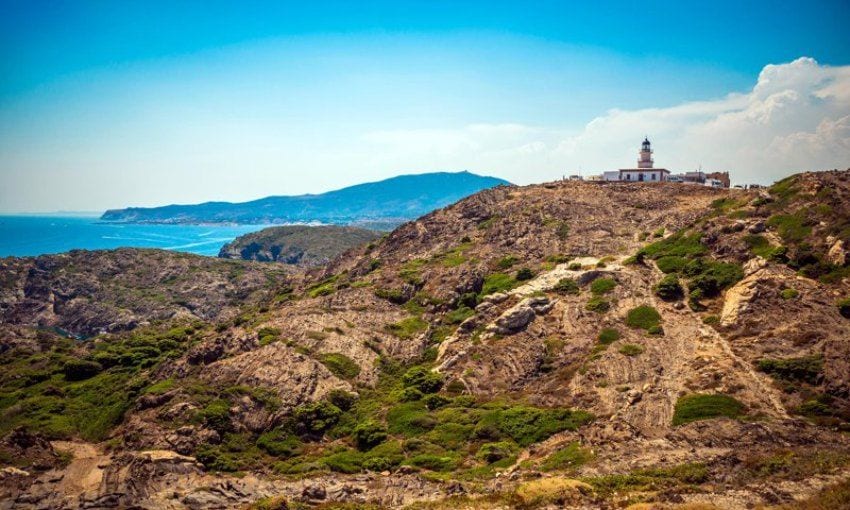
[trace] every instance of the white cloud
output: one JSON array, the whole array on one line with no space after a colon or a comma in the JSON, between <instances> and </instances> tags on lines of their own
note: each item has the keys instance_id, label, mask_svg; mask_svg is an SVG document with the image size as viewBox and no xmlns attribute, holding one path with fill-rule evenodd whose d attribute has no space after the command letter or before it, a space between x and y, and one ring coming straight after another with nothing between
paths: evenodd
<instances>
[{"instance_id":1,"label":"white cloud","mask_svg":"<svg viewBox=\"0 0 850 510\"><path fill-rule=\"evenodd\" d=\"M770 182L794 172L850 167L850 66L833 67L818 64L814 59L804 57L789 63L765 65L750 93L731 93L719 99L691 102L671 107L634 110L612 110L592 120L576 133L568 134L567 130L511 124L486 125L478 124L456 129L434 130L410 130L372 133L363 138L375 147L375 163L397 168L461 168L500 175L518 183L549 180L578 171L587 174L633 165L643 136L649 136L655 148L656 165L679 171L695 169L700 165L707 170L729 170L735 182ZM623 86L628 86L629 78L624 76Z\"/></svg>"}]
</instances>

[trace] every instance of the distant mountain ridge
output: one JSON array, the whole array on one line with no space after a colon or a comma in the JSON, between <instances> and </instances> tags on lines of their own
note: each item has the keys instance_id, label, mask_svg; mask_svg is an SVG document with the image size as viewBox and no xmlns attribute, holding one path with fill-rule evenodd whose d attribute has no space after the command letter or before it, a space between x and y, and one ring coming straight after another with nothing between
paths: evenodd
<instances>
[{"instance_id":1,"label":"distant mountain ridge","mask_svg":"<svg viewBox=\"0 0 850 510\"><path fill-rule=\"evenodd\" d=\"M244 203L213 202L191 205L172 205L148 208L136 207L106 211L100 218L105 221L149 223L173 223L177 224L210 223L273 224L297 223L358 224L388 222L402 222L419 217L435 209L441 208L482 190L510 183L498 178L463 172L441 172L399 176L376 182L360 184L324 193L292 196L272 196Z\"/></svg>"}]
</instances>

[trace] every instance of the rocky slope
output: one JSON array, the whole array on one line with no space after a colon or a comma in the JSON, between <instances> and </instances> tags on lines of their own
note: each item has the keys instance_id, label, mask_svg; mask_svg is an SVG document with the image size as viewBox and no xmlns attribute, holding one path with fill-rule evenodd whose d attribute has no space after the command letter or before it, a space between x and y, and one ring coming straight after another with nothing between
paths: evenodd
<instances>
[{"instance_id":1,"label":"rocky slope","mask_svg":"<svg viewBox=\"0 0 850 510\"><path fill-rule=\"evenodd\" d=\"M218 256L222 258L252 260L263 262L280 262L285 264L312 267L324 265L351 248L366 244L378 238L381 234L375 231L353 227L329 226L282 226L266 228L260 231L241 236L222 247Z\"/></svg>"},{"instance_id":2,"label":"rocky slope","mask_svg":"<svg viewBox=\"0 0 850 510\"><path fill-rule=\"evenodd\" d=\"M91 251L77 250L64 254L25 258L0 258L0 328L56 328L69 335L88 338L99 333L131 330L140 324L177 318L213 320L222 316L232 316L242 307L255 303L267 296L271 289L283 283L286 277L285 268L223 260L160 250L120 249L109 251Z\"/></svg>"},{"instance_id":3,"label":"rocky slope","mask_svg":"<svg viewBox=\"0 0 850 510\"><path fill-rule=\"evenodd\" d=\"M102 335L84 344L49 337L2 354L6 373L0 379L0 407L10 466L3 474L5 507L36 507L275 508L348 504L358 508L623 508L840 508L850 503L850 366L850 284L844 247L849 241L850 173L802 173L763 191L717 190L685 185L563 182L488 190L404 225L372 245L363 246L318 270L295 274L268 299L234 317ZM110 412L94 420L92 401L101 402Z\"/></svg>"}]
</instances>

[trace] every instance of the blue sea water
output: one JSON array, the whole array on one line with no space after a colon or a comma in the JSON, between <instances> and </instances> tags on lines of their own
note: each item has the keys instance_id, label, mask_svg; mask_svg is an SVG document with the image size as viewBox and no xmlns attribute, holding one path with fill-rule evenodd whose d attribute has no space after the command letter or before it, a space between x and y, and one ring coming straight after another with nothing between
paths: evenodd
<instances>
[{"instance_id":1,"label":"blue sea water","mask_svg":"<svg viewBox=\"0 0 850 510\"><path fill-rule=\"evenodd\" d=\"M215 257L223 245L238 236L265 228L270 225L246 225L226 226L126 224L103 222L94 217L26 216L0 216L0 257L13 256L31 256L64 252L74 249L110 249L122 247L156 248L186 252Z\"/></svg>"}]
</instances>

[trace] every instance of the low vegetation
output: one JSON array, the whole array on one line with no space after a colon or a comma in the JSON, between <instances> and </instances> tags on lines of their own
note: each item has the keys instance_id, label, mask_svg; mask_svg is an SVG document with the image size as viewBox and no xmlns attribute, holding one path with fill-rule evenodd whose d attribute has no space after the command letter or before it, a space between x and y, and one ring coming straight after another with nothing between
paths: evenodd
<instances>
[{"instance_id":1,"label":"low vegetation","mask_svg":"<svg viewBox=\"0 0 850 510\"><path fill-rule=\"evenodd\" d=\"M743 278L743 269L737 264L715 260L709 256L709 250L702 242L702 233L683 230L642 248L634 257L636 261L651 259L655 261L660 270L668 275L655 289L663 299L678 299L678 290L671 274L686 278L686 286L689 292L689 301L691 308L698 311L702 309L701 299L714 297ZM662 294L669 297L664 298Z\"/></svg>"},{"instance_id":2,"label":"low vegetation","mask_svg":"<svg viewBox=\"0 0 850 510\"><path fill-rule=\"evenodd\" d=\"M819 384L823 374L823 358L819 355L793 358L776 359L766 358L758 361L757 366L759 370L768 374L775 378L787 381L796 381L803 382L814 385Z\"/></svg>"},{"instance_id":3,"label":"low vegetation","mask_svg":"<svg viewBox=\"0 0 850 510\"><path fill-rule=\"evenodd\" d=\"M618 330L613 328L605 328L600 331L598 338L598 343L605 345L609 345L615 342L620 339L620 334Z\"/></svg>"},{"instance_id":4,"label":"low vegetation","mask_svg":"<svg viewBox=\"0 0 850 510\"><path fill-rule=\"evenodd\" d=\"M582 466L593 458L592 452L588 449L583 447L577 442L573 442L551 454L542 462L541 467L542 471L570 471Z\"/></svg>"},{"instance_id":5,"label":"low vegetation","mask_svg":"<svg viewBox=\"0 0 850 510\"><path fill-rule=\"evenodd\" d=\"M574 279L570 278L562 278L555 285L552 290L560 294L566 295L571 294L580 294L580 289L577 283Z\"/></svg>"},{"instance_id":6,"label":"low vegetation","mask_svg":"<svg viewBox=\"0 0 850 510\"><path fill-rule=\"evenodd\" d=\"M350 358L341 353L324 353L319 356L319 361L326 366L331 373L340 378L349 380L357 377L360 372L360 366Z\"/></svg>"},{"instance_id":7,"label":"low vegetation","mask_svg":"<svg viewBox=\"0 0 850 510\"><path fill-rule=\"evenodd\" d=\"M661 316L654 307L647 305L643 305L632 309L627 313L626 319L626 323L629 327L641 329L649 331L656 327L660 326Z\"/></svg>"},{"instance_id":8,"label":"low vegetation","mask_svg":"<svg viewBox=\"0 0 850 510\"><path fill-rule=\"evenodd\" d=\"M129 334L93 340L81 345L72 340L43 333L43 343L49 346L46 351L38 353L11 350L0 354L4 370L0 378L0 435L20 426L53 439L80 438L93 441L103 440L112 428L119 423L137 396L144 393L150 385L153 393L163 390L166 383L152 384L147 377L148 371L163 361L180 355L193 343L198 333L195 326L180 326L169 329L141 328Z\"/></svg>"},{"instance_id":9,"label":"low vegetation","mask_svg":"<svg viewBox=\"0 0 850 510\"><path fill-rule=\"evenodd\" d=\"M630 357L638 356L644 352L644 348L640 345L627 343L621 346L618 350L619 353Z\"/></svg>"},{"instance_id":10,"label":"low vegetation","mask_svg":"<svg viewBox=\"0 0 850 510\"><path fill-rule=\"evenodd\" d=\"M600 296L592 296L585 306L585 310L592 311L598 313L604 313L611 309L611 303Z\"/></svg>"},{"instance_id":11,"label":"low vegetation","mask_svg":"<svg viewBox=\"0 0 850 510\"><path fill-rule=\"evenodd\" d=\"M673 420L674 427L695 421L722 417L737 418L743 414L744 410L743 404L731 396L720 394L691 394L679 398L675 406Z\"/></svg>"},{"instance_id":12,"label":"low vegetation","mask_svg":"<svg viewBox=\"0 0 850 510\"><path fill-rule=\"evenodd\" d=\"M606 294L610 292L616 287L617 283L614 279L610 278L597 278L591 283L590 288L591 292L595 295L602 295Z\"/></svg>"},{"instance_id":13,"label":"low vegetation","mask_svg":"<svg viewBox=\"0 0 850 510\"><path fill-rule=\"evenodd\" d=\"M675 274L668 274L654 287L654 291L657 296L666 301L675 301L681 299L684 294L684 290L681 285L678 278Z\"/></svg>"}]
</instances>

